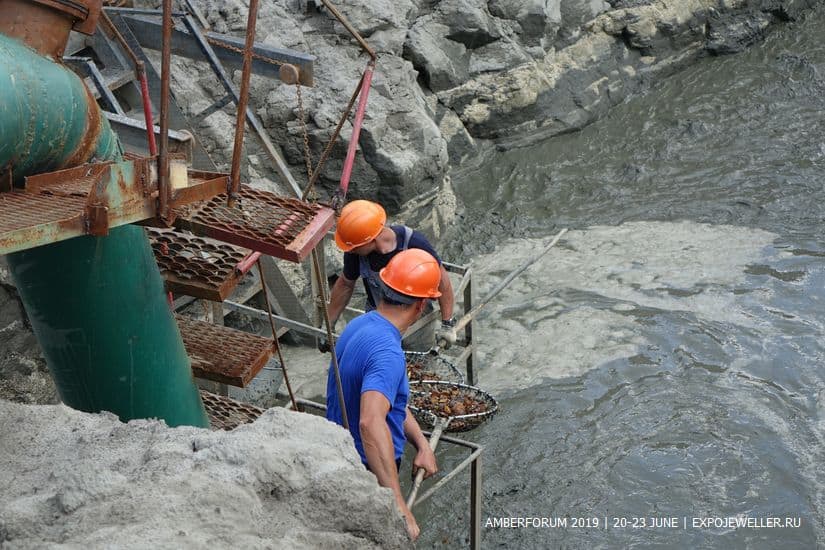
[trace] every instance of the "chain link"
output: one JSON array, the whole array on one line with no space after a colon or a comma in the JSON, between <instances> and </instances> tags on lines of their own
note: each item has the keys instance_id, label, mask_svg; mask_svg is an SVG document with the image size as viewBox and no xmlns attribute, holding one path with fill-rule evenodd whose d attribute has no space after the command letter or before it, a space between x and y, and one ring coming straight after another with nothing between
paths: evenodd
<instances>
[{"instance_id":1,"label":"chain link","mask_svg":"<svg viewBox=\"0 0 825 550\"><path fill-rule=\"evenodd\" d=\"M299 81L296 84L296 92L299 115L303 136L304 152L307 174L307 181L311 181L313 172L312 167L312 162L308 131L304 107L302 97L302 88ZM313 188L313 200L316 199Z\"/></svg>"},{"instance_id":2,"label":"chain link","mask_svg":"<svg viewBox=\"0 0 825 550\"><path fill-rule=\"evenodd\" d=\"M245 54L243 48L234 46L230 44L212 37L205 36L207 42L235 52L241 55ZM284 63L269 58L256 53L252 50L251 54L253 58L278 67L282 66Z\"/></svg>"}]
</instances>

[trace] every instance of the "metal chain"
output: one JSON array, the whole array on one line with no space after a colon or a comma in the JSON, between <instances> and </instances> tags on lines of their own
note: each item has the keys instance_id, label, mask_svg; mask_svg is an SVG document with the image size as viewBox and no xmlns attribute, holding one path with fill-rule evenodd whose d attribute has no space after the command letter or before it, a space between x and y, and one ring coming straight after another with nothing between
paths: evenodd
<instances>
[{"instance_id":1,"label":"metal chain","mask_svg":"<svg viewBox=\"0 0 825 550\"><path fill-rule=\"evenodd\" d=\"M318 172L322 167L331 152L332 148L337 141L344 123L347 121L363 84L363 74L352 95L348 104L340 119L319 159L318 164L315 169L316 179L311 179L306 190L305 190L301 199L305 199L311 193L315 196L314 186L317 179Z\"/></svg>"},{"instance_id":2,"label":"metal chain","mask_svg":"<svg viewBox=\"0 0 825 550\"><path fill-rule=\"evenodd\" d=\"M237 47L213 37L205 36L206 41L212 45L216 45L235 52L242 55L243 53L243 48ZM261 55L252 51L252 57L256 59L275 66L282 66L283 63Z\"/></svg>"},{"instance_id":3,"label":"metal chain","mask_svg":"<svg viewBox=\"0 0 825 550\"><path fill-rule=\"evenodd\" d=\"M312 166L312 162L308 131L302 97L302 88L299 80L296 84L296 92L299 115L303 136L304 152L307 174L307 182L311 181L313 173ZM313 190L312 200L315 201L317 198Z\"/></svg>"}]
</instances>

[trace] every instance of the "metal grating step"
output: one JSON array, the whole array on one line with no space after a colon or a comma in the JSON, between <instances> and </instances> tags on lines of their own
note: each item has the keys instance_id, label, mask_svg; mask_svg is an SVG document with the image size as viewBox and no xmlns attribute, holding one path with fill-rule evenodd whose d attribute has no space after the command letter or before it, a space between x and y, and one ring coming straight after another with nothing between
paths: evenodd
<instances>
[{"instance_id":1,"label":"metal grating step","mask_svg":"<svg viewBox=\"0 0 825 550\"><path fill-rule=\"evenodd\" d=\"M0 190L0 255L28 249L84 235L107 236L111 228L133 223L143 222L155 218L157 185L153 176L152 159L137 158L125 161L88 164L63 170L25 177L25 189L11 188L11 181L0 183L6 187ZM227 175L189 170L185 187L175 189L171 198L171 206L180 208L194 202L207 200L226 189Z\"/></svg>"},{"instance_id":2,"label":"metal grating step","mask_svg":"<svg viewBox=\"0 0 825 550\"><path fill-rule=\"evenodd\" d=\"M264 411L264 409L209 392L201 390L200 393L213 430L221 429L226 430L231 430L241 425L252 422L258 418Z\"/></svg>"},{"instance_id":3,"label":"metal grating step","mask_svg":"<svg viewBox=\"0 0 825 550\"><path fill-rule=\"evenodd\" d=\"M173 230L146 228L154 254L168 291L217 302L223 301L231 294L243 276L236 268L237 264L248 254L249 250L213 240L189 235Z\"/></svg>"},{"instance_id":4,"label":"metal grating step","mask_svg":"<svg viewBox=\"0 0 825 550\"><path fill-rule=\"evenodd\" d=\"M206 322L196 320L180 315L175 315L187 353L191 359L193 374L197 377L243 388L260 372L275 350L274 340L245 332Z\"/></svg>"},{"instance_id":5,"label":"metal grating step","mask_svg":"<svg viewBox=\"0 0 825 550\"><path fill-rule=\"evenodd\" d=\"M3 254L50 243L58 240L57 235L62 235L64 239L85 234L84 211L86 201L84 197L67 197L36 195L20 192L0 193L0 254Z\"/></svg>"},{"instance_id":6,"label":"metal grating step","mask_svg":"<svg viewBox=\"0 0 825 550\"><path fill-rule=\"evenodd\" d=\"M334 212L331 208L294 199L281 197L269 192L242 185L237 208L226 207L227 195L220 195L203 204L178 210L175 224L196 234L245 247L275 257L295 262L301 262L334 224Z\"/></svg>"}]
</instances>

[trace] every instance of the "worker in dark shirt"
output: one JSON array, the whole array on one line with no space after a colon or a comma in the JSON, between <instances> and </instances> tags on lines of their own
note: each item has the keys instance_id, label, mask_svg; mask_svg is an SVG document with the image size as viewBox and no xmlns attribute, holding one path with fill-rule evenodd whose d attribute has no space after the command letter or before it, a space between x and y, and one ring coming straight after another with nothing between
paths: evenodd
<instances>
[{"instance_id":1,"label":"worker in dark shirt","mask_svg":"<svg viewBox=\"0 0 825 550\"><path fill-rule=\"evenodd\" d=\"M428 252L438 261L441 272L439 288L441 295L438 299L441 315L441 322L435 333L435 341L444 343L445 347L449 347L456 342L455 320L453 316L454 296L450 279L437 253L424 235L404 225L386 226L386 213L379 204L364 200L354 200L344 207L338 220L335 235L336 244L344 253L342 273L333 284L330 297L329 314L333 326L351 299L358 277L363 279L367 297L364 309L368 312L374 310L381 299L381 287L379 273L395 255L404 250L415 248ZM328 345L322 342L318 348L328 352Z\"/></svg>"}]
</instances>

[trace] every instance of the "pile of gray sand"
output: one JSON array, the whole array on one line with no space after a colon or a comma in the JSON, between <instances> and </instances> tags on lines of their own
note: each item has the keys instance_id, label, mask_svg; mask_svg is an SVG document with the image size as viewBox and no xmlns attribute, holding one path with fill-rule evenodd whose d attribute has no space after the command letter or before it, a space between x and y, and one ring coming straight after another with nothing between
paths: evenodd
<instances>
[{"instance_id":1,"label":"pile of gray sand","mask_svg":"<svg viewBox=\"0 0 825 550\"><path fill-rule=\"evenodd\" d=\"M61 405L36 406L0 401L0 548L39 548L60 545L76 548L396 548L409 546L402 518L396 509L390 490L379 487L374 477L363 468L347 432L322 418L277 408L269 410L255 422L226 433L190 427L169 428L161 421L139 420L123 424L112 414L86 414Z\"/></svg>"}]
</instances>

